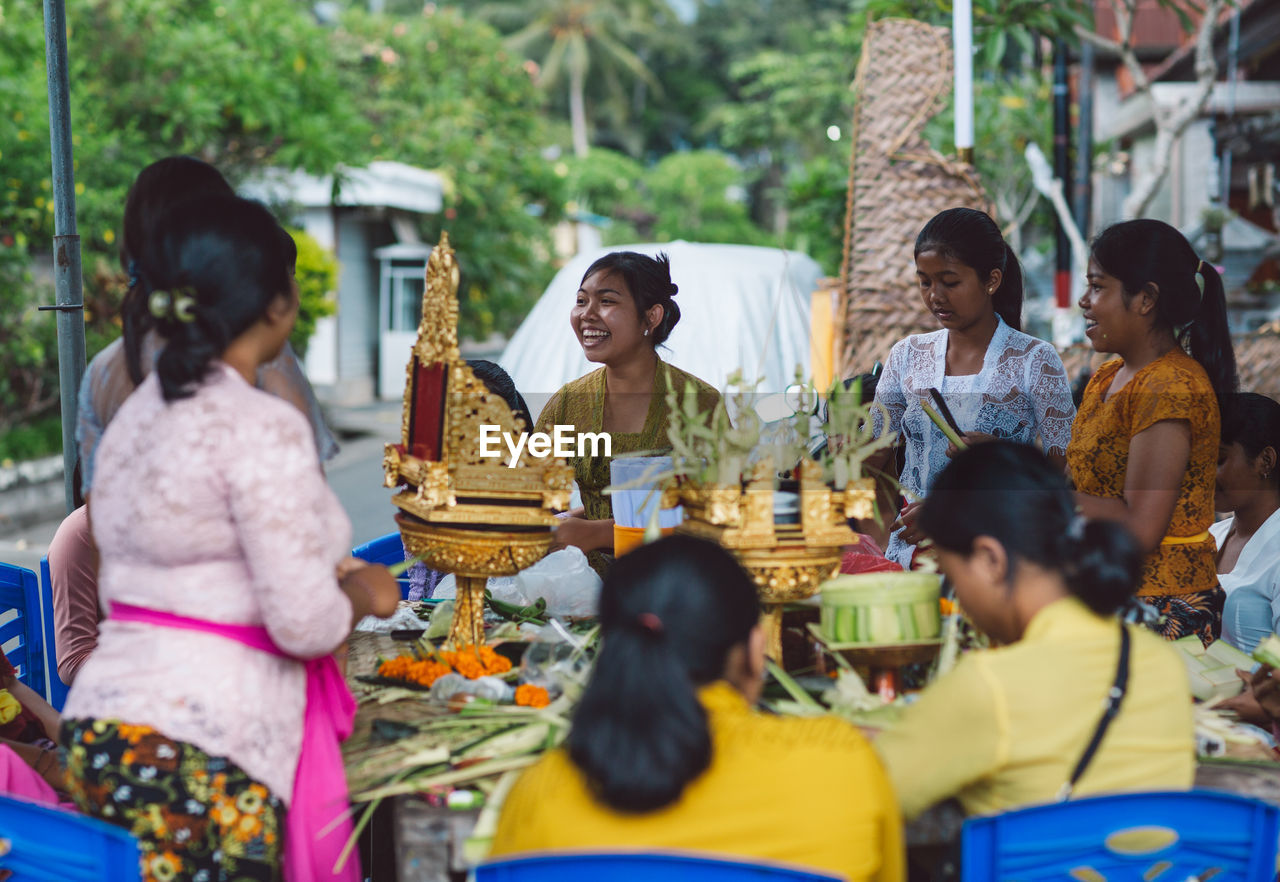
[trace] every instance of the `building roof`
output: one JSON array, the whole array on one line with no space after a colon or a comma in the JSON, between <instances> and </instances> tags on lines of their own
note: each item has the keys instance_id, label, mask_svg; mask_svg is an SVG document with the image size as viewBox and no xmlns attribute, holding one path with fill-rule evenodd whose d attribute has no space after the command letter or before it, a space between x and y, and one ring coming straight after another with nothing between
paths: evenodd
<instances>
[{"instance_id":1,"label":"building roof","mask_svg":"<svg viewBox=\"0 0 1280 882\"><path fill-rule=\"evenodd\" d=\"M338 167L332 175L317 176L301 171L268 170L258 178L246 182L240 189L244 195L274 203L292 203L306 208L335 206L354 207L384 207L424 214L438 213L443 208L444 179L439 173L397 162L377 161L364 168Z\"/></svg>"}]
</instances>

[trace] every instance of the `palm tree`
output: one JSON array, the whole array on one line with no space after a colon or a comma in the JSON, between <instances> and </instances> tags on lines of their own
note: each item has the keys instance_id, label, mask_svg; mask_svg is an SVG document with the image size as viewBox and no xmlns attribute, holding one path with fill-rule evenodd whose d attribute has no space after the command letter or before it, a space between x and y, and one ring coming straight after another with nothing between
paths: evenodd
<instances>
[{"instance_id":1,"label":"palm tree","mask_svg":"<svg viewBox=\"0 0 1280 882\"><path fill-rule=\"evenodd\" d=\"M568 96L574 153L578 157L586 156L589 146L586 113L586 82L592 67L619 69L658 92L660 84L638 55L625 42L652 31L655 23L671 12L662 0L508 0L488 4L479 10L479 15L499 26L514 24L518 27L505 38L507 47L530 56L542 52L537 81L546 89L554 88L567 78Z\"/></svg>"}]
</instances>

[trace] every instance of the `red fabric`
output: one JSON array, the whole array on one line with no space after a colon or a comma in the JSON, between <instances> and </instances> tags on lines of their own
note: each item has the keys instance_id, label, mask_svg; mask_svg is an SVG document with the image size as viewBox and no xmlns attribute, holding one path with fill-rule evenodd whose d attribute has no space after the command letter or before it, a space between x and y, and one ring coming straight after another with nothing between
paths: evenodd
<instances>
[{"instance_id":1,"label":"red fabric","mask_svg":"<svg viewBox=\"0 0 1280 882\"><path fill-rule=\"evenodd\" d=\"M886 558L883 552L870 536L859 533L859 542L844 548L840 570L840 574L856 574L882 572L895 572L902 571L902 567L897 563Z\"/></svg>"},{"instance_id":2,"label":"red fabric","mask_svg":"<svg viewBox=\"0 0 1280 882\"><path fill-rule=\"evenodd\" d=\"M425 366L418 362L415 357L413 379L414 385L409 440L409 452L416 457L431 461L439 461L441 453L441 439L443 427L443 406L445 391L445 365L441 363Z\"/></svg>"}]
</instances>

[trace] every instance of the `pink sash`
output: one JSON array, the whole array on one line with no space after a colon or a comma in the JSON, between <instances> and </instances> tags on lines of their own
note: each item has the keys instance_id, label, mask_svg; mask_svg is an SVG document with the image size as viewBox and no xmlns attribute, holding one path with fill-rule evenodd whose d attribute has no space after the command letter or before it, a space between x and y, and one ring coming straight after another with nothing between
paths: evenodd
<instances>
[{"instance_id":1,"label":"pink sash","mask_svg":"<svg viewBox=\"0 0 1280 882\"><path fill-rule=\"evenodd\" d=\"M326 880L337 882L359 882L361 875L357 861L347 860L342 867L337 866L341 852L353 831L348 813L348 793L339 743L352 733L356 704L332 656L306 660L306 706L303 737L291 801L286 812L284 871L287 882ZM111 607L110 618L116 621L135 622L215 634L278 657L290 657L273 643L265 627L217 623L115 602Z\"/></svg>"}]
</instances>

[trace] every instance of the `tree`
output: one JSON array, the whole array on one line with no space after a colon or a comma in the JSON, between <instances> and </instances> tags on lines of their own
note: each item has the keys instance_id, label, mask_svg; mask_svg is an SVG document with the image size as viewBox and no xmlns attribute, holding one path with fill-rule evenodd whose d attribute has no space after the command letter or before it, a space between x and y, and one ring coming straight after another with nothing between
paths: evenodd
<instances>
[{"instance_id":1,"label":"tree","mask_svg":"<svg viewBox=\"0 0 1280 882\"><path fill-rule=\"evenodd\" d=\"M653 236L658 241L689 239L697 241L749 244L768 244L769 237L752 222L747 208L742 173L728 156L716 151L705 150L671 154L659 161L645 176L645 186L649 194L649 202L656 217L653 227Z\"/></svg>"},{"instance_id":2,"label":"tree","mask_svg":"<svg viewBox=\"0 0 1280 882\"><path fill-rule=\"evenodd\" d=\"M1123 210L1127 218L1141 217L1146 211L1170 169L1174 149L1187 129L1202 113L1212 92L1218 73L1213 47L1213 36L1220 14L1228 4L1226 0L1206 0L1202 8L1184 0L1160 0L1160 7L1176 12L1187 32L1195 30L1195 87L1192 93L1171 107L1162 105L1153 100L1151 80L1138 58L1134 42L1134 21L1137 14L1138 0L1109 0L1119 31L1118 40L1106 37L1084 26L1078 26L1075 31L1080 38L1092 44L1105 54L1121 61L1132 76L1136 95L1150 102L1157 132L1153 160L1140 176L1137 184L1124 201ZM1193 23L1192 12L1202 14L1197 25Z\"/></svg>"},{"instance_id":3,"label":"tree","mask_svg":"<svg viewBox=\"0 0 1280 882\"><path fill-rule=\"evenodd\" d=\"M403 20L353 10L344 16L330 43L342 89L353 97L367 123L366 157L392 159L441 172L448 182L444 215L426 218L420 228L425 241L434 242L442 229L448 231L464 272L460 293L461 333L480 339L496 331L510 331L523 317L551 276L549 227L562 213L565 184L539 150L548 140L543 98L518 55L504 47L498 34L488 24L463 17L457 10L444 9Z\"/></svg>"},{"instance_id":4,"label":"tree","mask_svg":"<svg viewBox=\"0 0 1280 882\"><path fill-rule=\"evenodd\" d=\"M479 15L498 24L520 21L523 25L506 37L506 45L514 51L542 55L535 77L543 88L552 89L566 79L574 155L585 157L589 148L586 100L587 77L593 70L617 92L621 84L616 75L619 69L654 89L661 89L658 81L627 41L650 29L663 13L660 0L513 0L506 3L492 3L480 9Z\"/></svg>"}]
</instances>

